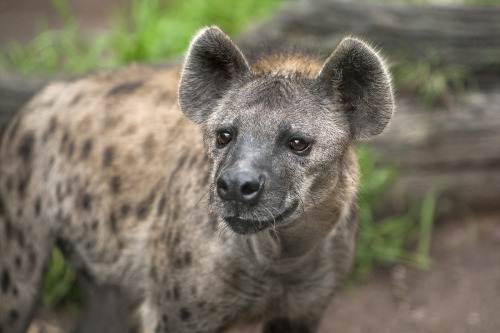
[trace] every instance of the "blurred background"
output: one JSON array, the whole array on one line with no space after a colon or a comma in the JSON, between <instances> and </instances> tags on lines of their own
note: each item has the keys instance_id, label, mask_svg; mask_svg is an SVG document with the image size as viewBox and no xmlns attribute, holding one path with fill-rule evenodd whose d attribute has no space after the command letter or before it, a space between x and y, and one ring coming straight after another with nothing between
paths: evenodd
<instances>
[{"instance_id":1,"label":"blurred background","mask_svg":"<svg viewBox=\"0 0 500 333\"><path fill-rule=\"evenodd\" d=\"M353 272L325 315L320 332L500 332L500 197L500 0L387 0L353 1L327 0L106 0L0 0L0 128L38 90L53 79L76 77L100 70L114 69L135 62L161 66L178 66L191 37L201 26L216 24L233 37L244 52L266 43L292 45L327 57L345 35L353 35L364 39L381 51L392 71L397 99L397 111L389 127L378 139L358 145L363 178L360 193L360 218L362 224ZM84 297L73 272L65 263L59 251L55 250L44 283L43 306L29 332L69 332L77 320Z\"/></svg>"}]
</instances>

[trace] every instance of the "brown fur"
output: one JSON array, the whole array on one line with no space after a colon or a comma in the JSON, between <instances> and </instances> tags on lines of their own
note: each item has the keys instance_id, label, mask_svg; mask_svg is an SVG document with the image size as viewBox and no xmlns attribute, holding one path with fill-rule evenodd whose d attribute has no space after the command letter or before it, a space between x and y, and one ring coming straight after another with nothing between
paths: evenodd
<instances>
[{"instance_id":1,"label":"brown fur","mask_svg":"<svg viewBox=\"0 0 500 333\"><path fill-rule=\"evenodd\" d=\"M201 31L192 43L183 69L179 95L183 114L177 104L177 88L181 73L178 68L153 69L137 66L110 73L99 74L71 82L55 82L34 98L12 121L1 138L0 161L0 332L24 332L31 319L40 292L39 286L53 246L57 242L74 268L96 286L116 286L132 306L140 305L140 328L146 332L215 332L242 327L260 327L267 332L313 332L336 287L348 271L353 255L356 231L356 189L359 179L355 150L351 140L379 134L392 114L392 96L386 70L372 51L358 41L351 47L370 61L367 81L352 82L344 77L357 67L342 58L346 42L327 65L308 58L270 58L248 65L233 43L215 27ZM225 171L239 163L266 176L265 192L257 206L223 200L218 195L218 180ZM278 133L293 132L297 127L314 137L310 153L302 157L275 143ZM258 224L272 217L262 231L228 225L231 214L241 209L241 216L258 219ZM227 148L216 147L214 136L220 124L230 124L239 131ZM295 200L298 208L282 221L278 222L282 209ZM198 59L197 52L203 49L203 57Z\"/></svg>"}]
</instances>

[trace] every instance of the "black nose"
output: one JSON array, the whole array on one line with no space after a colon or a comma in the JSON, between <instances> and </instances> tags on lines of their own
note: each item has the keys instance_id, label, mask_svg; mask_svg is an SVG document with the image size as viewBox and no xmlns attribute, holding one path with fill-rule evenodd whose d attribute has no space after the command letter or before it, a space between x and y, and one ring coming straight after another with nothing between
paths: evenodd
<instances>
[{"instance_id":1,"label":"black nose","mask_svg":"<svg viewBox=\"0 0 500 333\"><path fill-rule=\"evenodd\" d=\"M217 192L223 200L228 200L237 201L245 203L257 203L263 192L264 176L255 172L243 170L225 170L219 177L217 181Z\"/></svg>"}]
</instances>

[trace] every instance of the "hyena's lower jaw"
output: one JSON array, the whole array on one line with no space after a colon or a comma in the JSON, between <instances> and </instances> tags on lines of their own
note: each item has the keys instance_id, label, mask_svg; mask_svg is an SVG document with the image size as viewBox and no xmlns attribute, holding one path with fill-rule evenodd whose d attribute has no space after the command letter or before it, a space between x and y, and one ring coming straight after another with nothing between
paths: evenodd
<instances>
[{"instance_id":1,"label":"hyena's lower jaw","mask_svg":"<svg viewBox=\"0 0 500 333\"><path fill-rule=\"evenodd\" d=\"M224 217L224 220L233 231L239 234L248 235L257 233L271 227L279 227L279 225L294 213L297 209L299 202L295 201L287 208L283 212L276 215L269 219L263 220L244 219L244 218L237 216Z\"/></svg>"}]
</instances>

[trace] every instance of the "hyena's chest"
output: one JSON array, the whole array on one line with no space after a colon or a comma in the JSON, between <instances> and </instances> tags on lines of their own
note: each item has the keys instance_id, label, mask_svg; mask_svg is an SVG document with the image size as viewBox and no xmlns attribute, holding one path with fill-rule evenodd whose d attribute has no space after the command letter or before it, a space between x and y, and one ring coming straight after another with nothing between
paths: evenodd
<instances>
[{"instance_id":1,"label":"hyena's chest","mask_svg":"<svg viewBox=\"0 0 500 333\"><path fill-rule=\"evenodd\" d=\"M183 249L190 249L189 267L186 262L179 266L180 261L171 260L156 284L154 295L164 317L169 319L163 324L165 328L185 327L186 331L230 329L234 325L251 326L274 318L285 317L293 313L300 313L303 309L317 306L318 300L328 296L320 290L332 280L330 275L313 271L305 275L305 267L283 274L251 263L252 259L238 257L239 249L230 248L232 244L225 244L228 248L221 250L205 247L212 241L199 239L189 245L183 243ZM307 280L306 276L315 276L315 284Z\"/></svg>"}]
</instances>

